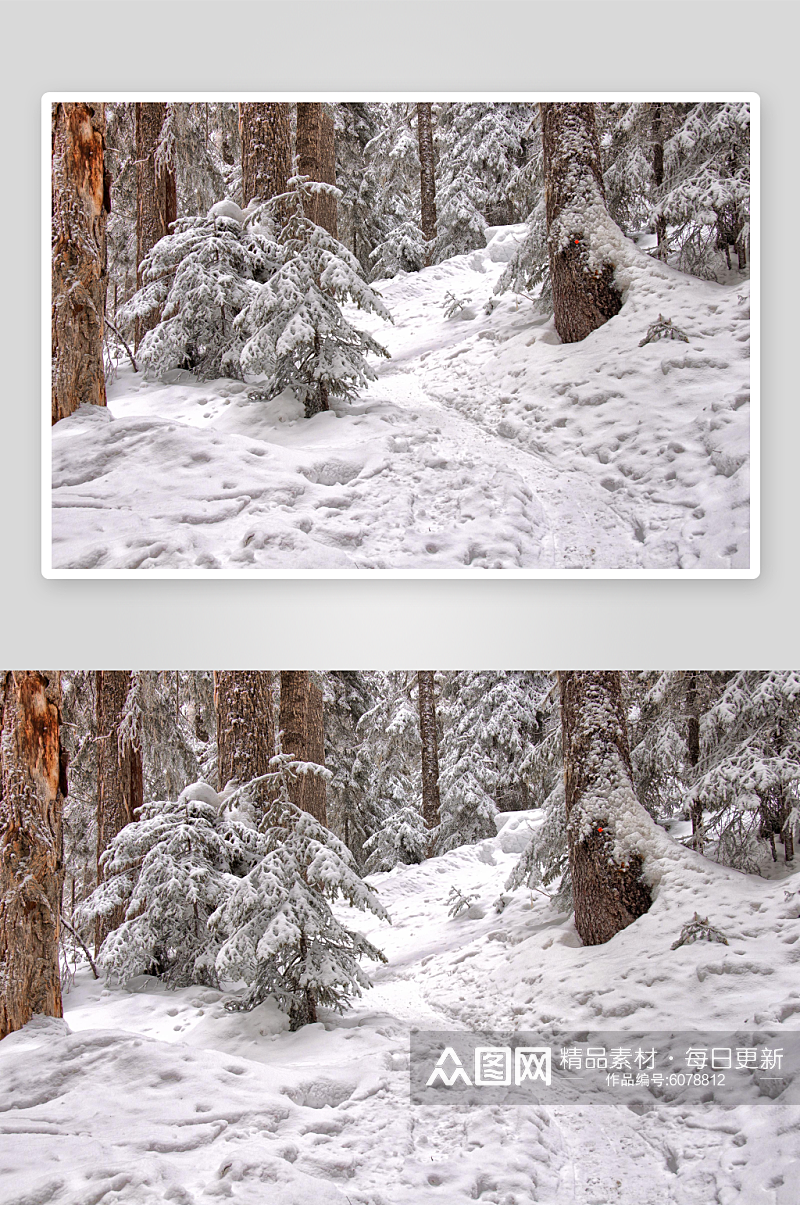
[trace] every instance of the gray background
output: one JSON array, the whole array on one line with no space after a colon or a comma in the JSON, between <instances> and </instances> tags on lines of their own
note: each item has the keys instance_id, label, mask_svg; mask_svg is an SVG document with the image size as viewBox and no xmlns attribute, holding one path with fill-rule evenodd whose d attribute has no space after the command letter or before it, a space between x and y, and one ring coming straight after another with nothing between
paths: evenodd
<instances>
[{"instance_id":1,"label":"gray background","mask_svg":"<svg viewBox=\"0 0 800 1205\"><path fill-rule=\"evenodd\" d=\"M797 616L798 389L797 222L798 194L797 5L793 3L578 3L353 2L229 3L5 3L0 6L5 47L2 77L4 125L2 340L0 423L3 587L0 593L0 662L83 667L379 667L433 665L437 667L786 667L800 662ZM40 98L45 91L509 91L742 90L759 92L762 102L762 574L755 581L154 581L46 581L40 574L40 149Z\"/></svg>"}]
</instances>

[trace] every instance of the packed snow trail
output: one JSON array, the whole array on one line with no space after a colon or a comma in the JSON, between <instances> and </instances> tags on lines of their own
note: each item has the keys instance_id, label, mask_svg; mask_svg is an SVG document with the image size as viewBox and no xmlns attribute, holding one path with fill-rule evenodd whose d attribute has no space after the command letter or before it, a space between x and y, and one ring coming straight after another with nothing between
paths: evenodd
<instances>
[{"instance_id":1,"label":"packed snow trail","mask_svg":"<svg viewBox=\"0 0 800 1205\"><path fill-rule=\"evenodd\" d=\"M240 1205L468 1205L476 1200L500 1205L794 1205L800 1159L800 1084L785 1089L791 1104L663 1105L641 1112L627 1106L461 1105L449 1097L436 1105L409 1105L408 1051L410 1029L542 1032L557 1045L559 1026L615 1025L636 1030L683 1025L722 1029L749 1020L760 1026L797 1028L799 1015L800 899L797 874L771 882L727 870L691 854L679 857L646 915L603 947L582 948L569 915L557 914L540 894L503 892L508 874L541 813L503 814L497 837L370 879L393 918L393 925L360 914L348 918L386 952L390 963L371 968L374 986L342 1017L324 1011L320 1021L295 1033L270 1001L247 1013L227 1013L219 991L197 987L171 991L145 975L111 990L82 970L65 998L66 1023L42 1017L0 1042L0 1205L203 1205L224 1200ZM697 908L728 934L730 945L670 945ZM470 913L448 917L450 886L478 895ZM502 892L507 899L501 913L493 905Z\"/></svg>"},{"instance_id":2,"label":"packed snow trail","mask_svg":"<svg viewBox=\"0 0 800 1205\"><path fill-rule=\"evenodd\" d=\"M749 281L721 285L688 277L641 255L622 312L579 344L561 345L551 319L537 313L529 300L492 292L523 228L493 228L487 248L378 285L395 321L391 328L372 316L356 316L391 351L392 359L376 365L378 379L355 401L307 421L288 393L270 401L249 400L247 386L228 380L201 382L179 369L152 383L123 364L109 388L108 408L85 407L53 428L53 567L59 569L282 570L400 570L466 572L499 570L748 568L749 562ZM690 340L639 343L662 313ZM448 295L461 305L447 318Z\"/></svg>"}]
</instances>

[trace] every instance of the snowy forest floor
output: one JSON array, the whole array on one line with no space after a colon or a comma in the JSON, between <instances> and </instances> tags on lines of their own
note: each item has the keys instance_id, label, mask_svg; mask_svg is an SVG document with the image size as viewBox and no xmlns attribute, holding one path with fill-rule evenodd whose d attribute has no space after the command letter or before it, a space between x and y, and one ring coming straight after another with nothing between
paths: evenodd
<instances>
[{"instance_id":1,"label":"snowy forest floor","mask_svg":"<svg viewBox=\"0 0 800 1205\"><path fill-rule=\"evenodd\" d=\"M626 1031L685 1028L720 1030L748 1023L791 1031L800 1017L797 965L800 958L800 879L778 864L767 879L737 873L690 854L677 860L646 915L603 947L582 948L569 916L556 914L542 895L517 889L499 915L492 906L540 813L501 815L498 837L373 878L393 925L357 914L351 919L388 954L389 964L370 969L375 985L343 1016L324 1014L318 1023L289 1034L286 1019L268 1002L247 1014L228 1014L217 991L197 987L170 992L145 975L111 991L81 969L65 999L65 1022L39 1018L0 1043L0 1204L7 1205L81 1205L170 1202L192 1205L227 1199L240 1205L411 1205L424 1201L463 1205L476 1200L505 1205L793 1205L800 1168L800 1083L791 1083L778 1103L756 1103L743 1092L727 1107L717 1103L544 1107L409 1105L409 1029L535 1031L558 1042L559 1026L623 1026ZM730 944L670 946L697 909L728 936ZM471 915L448 918L447 899L452 884L479 896Z\"/></svg>"},{"instance_id":2,"label":"snowy forest floor","mask_svg":"<svg viewBox=\"0 0 800 1205\"><path fill-rule=\"evenodd\" d=\"M525 227L493 227L487 248L378 284L395 324L357 315L393 356L377 365L378 379L354 402L308 420L288 393L270 402L248 400L246 386L230 380L201 381L177 369L160 382L147 382L123 362L108 391L108 408L85 407L53 428L53 569L294 570L406 569L420 571L619 569L741 569L749 567L749 282L733 272L730 284L709 283L659 265L638 273L620 314L579 344L562 345L551 320L508 292L493 299L494 286ZM689 338L638 345L660 314ZM465 302L457 316L445 317L446 294Z\"/></svg>"}]
</instances>

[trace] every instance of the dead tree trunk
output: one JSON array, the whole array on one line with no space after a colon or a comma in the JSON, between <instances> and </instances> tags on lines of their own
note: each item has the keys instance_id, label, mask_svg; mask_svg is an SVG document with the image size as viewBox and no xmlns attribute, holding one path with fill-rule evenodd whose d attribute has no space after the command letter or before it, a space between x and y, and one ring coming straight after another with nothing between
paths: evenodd
<instances>
[{"instance_id":1,"label":"dead tree trunk","mask_svg":"<svg viewBox=\"0 0 800 1205\"><path fill-rule=\"evenodd\" d=\"M0 772L0 1039L25 1025L35 1013L58 1017L63 1016L58 953L63 872L62 855L62 776L60 756L60 674L56 671L8 671L3 674L0 689L0 729L2 733Z\"/></svg>"},{"instance_id":2,"label":"dead tree trunk","mask_svg":"<svg viewBox=\"0 0 800 1205\"><path fill-rule=\"evenodd\" d=\"M103 104L57 103L52 108L52 423L71 414L82 404L106 405L103 354L106 282L106 225L110 197L104 181L105 118Z\"/></svg>"},{"instance_id":3,"label":"dead tree trunk","mask_svg":"<svg viewBox=\"0 0 800 1205\"><path fill-rule=\"evenodd\" d=\"M438 827L440 820L440 803L437 724L435 702L434 671L418 671L418 699L420 726L422 771L422 809L425 826L429 829Z\"/></svg>"},{"instance_id":4,"label":"dead tree trunk","mask_svg":"<svg viewBox=\"0 0 800 1205\"><path fill-rule=\"evenodd\" d=\"M98 671L95 676L98 780L97 799L97 883L105 881L101 857L117 833L134 820L136 811L143 803L142 758L138 731L122 728L126 704L133 681L132 671ZM125 908L121 904L110 913L97 917L95 923L95 949L96 955L106 935L118 927L125 918Z\"/></svg>"},{"instance_id":5,"label":"dead tree trunk","mask_svg":"<svg viewBox=\"0 0 800 1205\"><path fill-rule=\"evenodd\" d=\"M546 213L550 268L556 329L564 343L580 341L620 311L621 296L614 284L614 265L606 260L600 243L601 228L608 230L612 224L606 206L594 109L592 103L542 103L542 114Z\"/></svg>"},{"instance_id":6,"label":"dead tree trunk","mask_svg":"<svg viewBox=\"0 0 800 1205\"><path fill-rule=\"evenodd\" d=\"M309 671L282 671L280 690L280 725L282 733L282 750L297 760L324 766L323 694L312 680ZM324 778L313 775L303 775L290 784L290 798L295 805L310 813L323 825L327 825L326 806L326 790Z\"/></svg>"},{"instance_id":7,"label":"dead tree trunk","mask_svg":"<svg viewBox=\"0 0 800 1205\"><path fill-rule=\"evenodd\" d=\"M421 226L423 235L428 245L426 265L431 263L433 251L433 241L436 236L435 176L432 125L432 104L420 102L417 105L417 116L421 194Z\"/></svg>"},{"instance_id":8,"label":"dead tree trunk","mask_svg":"<svg viewBox=\"0 0 800 1205\"><path fill-rule=\"evenodd\" d=\"M640 807L635 796L619 672L598 671L559 671L568 844L575 913L575 925L585 945L604 944L650 908L650 892L642 877L642 857L628 848L620 824L626 813L635 813Z\"/></svg>"},{"instance_id":9,"label":"dead tree trunk","mask_svg":"<svg viewBox=\"0 0 800 1205\"><path fill-rule=\"evenodd\" d=\"M242 148L242 191L244 208L253 200L265 201L284 193L291 174L292 160L290 110L289 104L269 102L244 102L239 104L239 126Z\"/></svg>"},{"instance_id":10,"label":"dead tree trunk","mask_svg":"<svg viewBox=\"0 0 800 1205\"><path fill-rule=\"evenodd\" d=\"M696 671L687 671L685 675L687 723L687 748L688 760L693 779L700 760L700 715L698 685L698 676ZM692 836L691 847L702 854L704 846L704 812L702 800L692 799L690 807L692 826Z\"/></svg>"},{"instance_id":11,"label":"dead tree trunk","mask_svg":"<svg viewBox=\"0 0 800 1205\"><path fill-rule=\"evenodd\" d=\"M214 675L218 752L218 786L221 791L231 780L243 784L269 772L269 762L275 751L275 734L272 710L271 683L271 671L216 671ZM257 802L261 802L269 796L269 789L263 785L255 789Z\"/></svg>"},{"instance_id":12,"label":"dead tree trunk","mask_svg":"<svg viewBox=\"0 0 800 1205\"><path fill-rule=\"evenodd\" d=\"M137 288L141 288L143 283L141 264L147 254L160 239L169 233L171 224L177 219L177 198L175 170L169 156L168 148L161 146L162 133L168 114L168 104L160 103L135 103L135 129L137 172ZM144 318L137 318L135 330L135 349L137 349L145 333L160 321L160 313L154 312Z\"/></svg>"}]
</instances>

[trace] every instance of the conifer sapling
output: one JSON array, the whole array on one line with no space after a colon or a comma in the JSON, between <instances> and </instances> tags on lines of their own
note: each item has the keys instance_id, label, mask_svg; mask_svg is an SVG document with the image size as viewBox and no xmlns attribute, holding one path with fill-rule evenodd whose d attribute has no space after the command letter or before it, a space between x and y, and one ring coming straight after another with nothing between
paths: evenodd
<instances>
[{"instance_id":1,"label":"conifer sapling","mask_svg":"<svg viewBox=\"0 0 800 1205\"><path fill-rule=\"evenodd\" d=\"M360 934L347 929L334 915L329 902L341 897L356 909L369 910L382 919L390 919L375 894L358 876L351 854L335 835L289 801L288 783L297 773L317 772L319 767L296 762L282 752L271 761L278 784L278 797L268 806L261 828L265 855L236 885L209 922L210 931L222 942L215 964L219 978L242 979L250 986L245 998L228 1003L231 1010L251 1009L271 995L289 1016L292 1031L316 1020L318 1005L343 1012L348 999L371 984L358 963L363 957L386 962L384 955Z\"/></svg>"},{"instance_id":2,"label":"conifer sapling","mask_svg":"<svg viewBox=\"0 0 800 1205\"><path fill-rule=\"evenodd\" d=\"M379 295L362 279L360 263L339 241L304 216L304 201L316 192L336 192L333 186L310 182L306 176L294 176L289 182L289 191L256 208L249 221L260 221L266 216L287 214L278 236L281 262L275 274L255 291L235 324L244 344L240 363L248 374L266 374L268 396L274 396L289 387L303 404L307 418L329 409L329 399L349 399L377 374L366 359L367 354L388 357L388 353L371 335L354 327L344 316L340 304L350 300L358 309L375 313L389 322L391 318Z\"/></svg>"}]
</instances>

